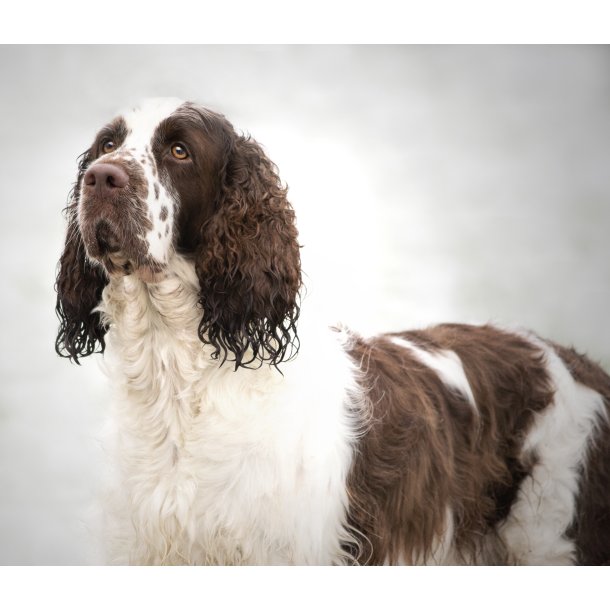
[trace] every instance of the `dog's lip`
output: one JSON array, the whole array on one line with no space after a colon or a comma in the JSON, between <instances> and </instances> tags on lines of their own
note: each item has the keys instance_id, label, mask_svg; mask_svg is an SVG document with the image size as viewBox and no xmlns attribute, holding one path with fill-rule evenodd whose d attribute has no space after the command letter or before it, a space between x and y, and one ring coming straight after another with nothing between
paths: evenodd
<instances>
[{"instance_id":1,"label":"dog's lip","mask_svg":"<svg viewBox=\"0 0 610 610\"><path fill-rule=\"evenodd\" d=\"M141 280L146 283L151 284L159 283L161 281L166 277L166 271L162 269L156 269L150 265L142 265L134 269L134 274Z\"/></svg>"},{"instance_id":2,"label":"dog's lip","mask_svg":"<svg viewBox=\"0 0 610 610\"><path fill-rule=\"evenodd\" d=\"M111 263L112 271L116 274L122 276L133 274L146 283L158 283L164 278L166 274L165 270L154 263L148 262L143 262L135 261L122 251L106 255L106 260Z\"/></svg>"},{"instance_id":3,"label":"dog's lip","mask_svg":"<svg viewBox=\"0 0 610 610\"><path fill-rule=\"evenodd\" d=\"M121 249L117 251L108 253L107 257L113 265L120 267L124 267L127 265L131 265L131 262L129 258Z\"/></svg>"},{"instance_id":4,"label":"dog's lip","mask_svg":"<svg viewBox=\"0 0 610 610\"><path fill-rule=\"evenodd\" d=\"M124 277L128 275L133 275L145 283L150 284L156 284L163 280L167 274L166 270L149 263L137 263L124 254L124 252L120 251L116 253L106 254L102 259L109 275L116 277Z\"/></svg>"},{"instance_id":5,"label":"dog's lip","mask_svg":"<svg viewBox=\"0 0 610 610\"><path fill-rule=\"evenodd\" d=\"M116 231L112 228L111 224L104 220L100 220L95 227L95 238L97 242L98 250L102 255L105 254L113 255L119 253L121 249L120 241Z\"/></svg>"},{"instance_id":6,"label":"dog's lip","mask_svg":"<svg viewBox=\"0 0 610 610\"><path fill-rule=\"evenodd\" d=\"M166 277L166 271L164 265L147 256L132 251L128 244L122 243L117 233L108 222L100 221L94 230L89 232L89 240L87 249L89 257L101 263L110 277L120 278L129 275L134 275L146 283L150 284L157 283Z\"/></svg>"}]
</instances>

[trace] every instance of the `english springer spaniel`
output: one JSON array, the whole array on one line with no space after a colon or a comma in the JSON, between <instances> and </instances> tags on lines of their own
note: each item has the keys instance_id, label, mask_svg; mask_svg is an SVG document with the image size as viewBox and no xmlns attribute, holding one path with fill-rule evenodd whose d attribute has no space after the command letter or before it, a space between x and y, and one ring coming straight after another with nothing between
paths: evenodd
<instances>
[{"instance_id":1,"label":"english springer spaniel","mask_svg":"<svg viewBox=\"0 0 610 610\"><path fill-rule=\"evenodd\" d=\"M152 99L104 126L80 161L77 180L67 209L68 231L57 277L58 353L74 360L105 350L105 365L117 398L112 412L116 481L105 503L105 551L111 564L598 564L610 561L610 377L585 357L527 332L454 324L365 338L348 329L311 324L300 307L301 271L295 217L274 165L255 141L236 133L226 118L190 102Z\"/></svg>"}]
</instances>

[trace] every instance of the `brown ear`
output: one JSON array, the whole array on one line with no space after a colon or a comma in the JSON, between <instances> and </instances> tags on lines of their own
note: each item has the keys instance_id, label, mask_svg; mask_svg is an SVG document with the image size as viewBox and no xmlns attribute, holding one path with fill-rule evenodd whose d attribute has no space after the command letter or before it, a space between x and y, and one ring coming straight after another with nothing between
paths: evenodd
<instances>
[{"instance_id":1,"label":"brown ear","mask_svg":"<svg viewBox=\"0 0 610 610\"><path fill-rule=\"evenodd\" d=\"M256 362L276 365L294 355L298 349L296 323L299 313L298 295L301 284L300 256L294 214L278 177L276 168L255 141L232 133L225 143L224 163L221 172L220 194L216 204L216 211L203 227L202 240L196 254L197 272L200 284L200 303L204 311L199 328L200 339L216 348L212 357L233 360L236 368Z\"/></svg>"},{"instance_id":2,"label":"brown ear","mask_svg":"<svg viewBox=\"0 0 610 610\"><path fill-rule=\"evenodd\" d=\"M56 352L63 357L68 357L78 363L78 357L87 356L97 351L103 352L105 346L104 337L106 330L101 321L99 313L92 311L100 302L103 289L108 281L102 269L92 264L86 256L84 243L79 229L76 215L80 181L88 164L88 156L86 152L81 158L78 177L67 211L68 227L64 250L60 258L55 287L57 293L56 310L60 323L55 345Z\"/></svg>"}]
</instances>

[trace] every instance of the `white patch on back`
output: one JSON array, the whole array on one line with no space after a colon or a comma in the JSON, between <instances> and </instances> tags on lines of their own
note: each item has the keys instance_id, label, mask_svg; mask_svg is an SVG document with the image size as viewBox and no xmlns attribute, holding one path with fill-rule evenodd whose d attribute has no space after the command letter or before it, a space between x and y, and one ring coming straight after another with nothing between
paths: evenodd
<instances>
[{"instance_id":1,"label":"white patch on back","mask_svg":"<svg viewBox=\"0 0 610 610\"><path fill-rule=\"evenodd\" d=\"M506 521L500 528L500 533L506 544L512 561L517 564L536 565L551 565L572 564L575 559L574 542L565 537L565 532L574 518L580 473L596 424L605 414L603 398L595 391L574 381L563 362L551 348L532 335L528 335L526 339L541 348L545 355L548 371L555 389L554 402L543 412L536 414L534 423L525 440L523 448L524 457L533 452L539 458L530 475L523 481L516 500Z\"/></svg>"},{"instance_id":2,"label":"white patch on back","mask_svg":"<svg viewBox=\"0 0 610 610\"><path fill-rule=\"evenodd\" d=\"M427 367L435 371L441 380L447 385L461 392L468 400L476 410L476 402L471 388L464 371L462 363L458 355L453 350L440 350L432 352L427 351L407 340L396 337L391 337L391 342L398 346L408 350L423 364Z\"/></svg>"}]
</instances>

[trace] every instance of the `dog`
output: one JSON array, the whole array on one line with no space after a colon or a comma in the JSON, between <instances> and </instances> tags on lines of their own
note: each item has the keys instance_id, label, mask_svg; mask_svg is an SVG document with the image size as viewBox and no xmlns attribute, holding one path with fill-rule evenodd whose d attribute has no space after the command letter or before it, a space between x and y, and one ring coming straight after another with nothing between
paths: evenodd
<instances>
[{"instance_id":1,"label":"dog","mask_svg":"<svg viewBox=\"0 0 610 610\"><path fill-rule=\"evenodd\" d=\"M600 367L578 353L525 331L457 324L364 337L347 328L318 324L301 301L302 278L296 218L276 169L256 140L237 133L226 117L195 104L173 99L152 99L104 125L82 157L67 209L67 235L57 274L58 353L74 361L104 351L104 365L116 396L112 412L114 481L104 502L105 561L116 564L600 564L610 561L610 378Z\"/></svg>"}]
</instances>

